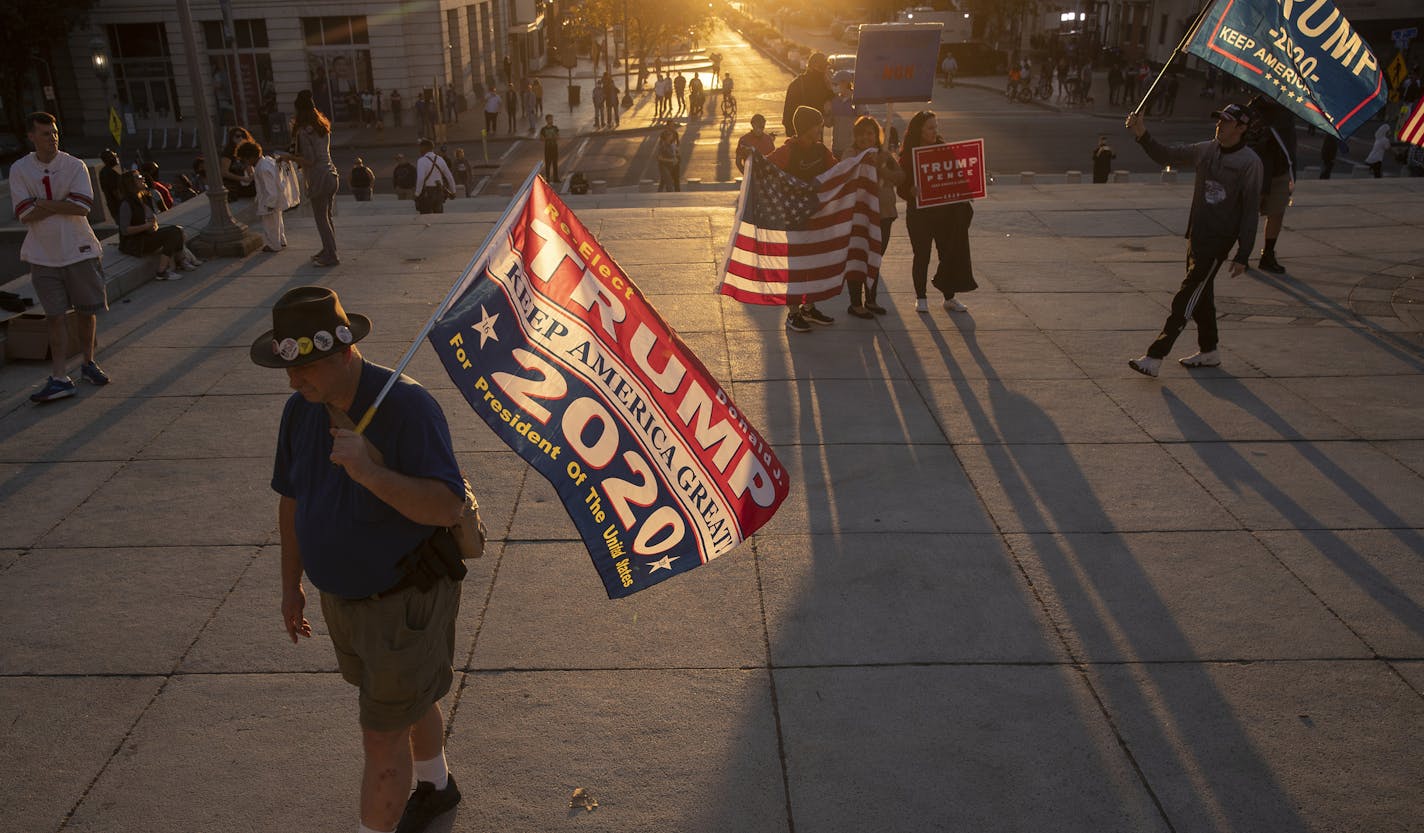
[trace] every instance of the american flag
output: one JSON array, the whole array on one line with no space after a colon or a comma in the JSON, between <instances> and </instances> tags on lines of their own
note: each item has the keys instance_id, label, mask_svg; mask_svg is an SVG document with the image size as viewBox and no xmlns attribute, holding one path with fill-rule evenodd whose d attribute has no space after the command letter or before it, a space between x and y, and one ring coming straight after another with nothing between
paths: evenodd
<instances>
[{"instance_id":1,"label":"american flag","mask_svg":"<svg viewBox=\"0 0 1424 833\"><path fill-rule=\"evenodd\" d=\"M1424 96L1414 104L1409 118L1400 134L1401 141L1411 144L1424 146Z\"/></svg>"},{"instance_id":2,"label":"american flag","mask_svg":"<svg viewBox=\"0 0 1424 833\"><path fill-rule=\"evenodd\" d=\"M882 248L877 167L864 153L844 160L808 183L778 168L759 153L753 154L742 189L718 292L748 304L781 305L788 299L822 300L839 294L844 281L878 280Z\"/></svg>"}]
</instances>

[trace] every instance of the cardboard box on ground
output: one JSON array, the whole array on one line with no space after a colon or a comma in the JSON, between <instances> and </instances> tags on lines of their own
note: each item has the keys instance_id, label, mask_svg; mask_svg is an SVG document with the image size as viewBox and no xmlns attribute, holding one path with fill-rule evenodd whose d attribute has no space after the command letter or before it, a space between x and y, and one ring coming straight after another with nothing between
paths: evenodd
<instances>
[{"instance_id":1,"label":"cardboard box on ground","mask_svg":"<svg viewBox=\"0 0 1424 833\"><path fill-rule=\"evenodd\" d=\"M43 360L49 357L48 329L45 316L41 314L25 313L8 320L6 327L5 355L8 360ZM73 356L81 352L77 328L77 315L71 310L65 314L65 323L68 334L67 357Z\"/></svg>"}]
</instances>

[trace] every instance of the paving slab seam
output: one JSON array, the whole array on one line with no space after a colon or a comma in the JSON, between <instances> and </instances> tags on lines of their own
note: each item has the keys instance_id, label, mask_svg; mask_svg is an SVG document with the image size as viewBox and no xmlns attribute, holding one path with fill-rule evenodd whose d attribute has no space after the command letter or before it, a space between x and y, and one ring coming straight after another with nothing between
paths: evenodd
<instances>
[{"instance_id":1,"label":"paving slab seam","mask_svg":"<svg viewBox=\"0 0 1424 833\"><path fill-rule=\"evenodd\" d=\"M483 601L476 617L470 646L461 674L460 684L456 688L452 702L444 721L444 739L448 743L456 715L458 714L464 693L469 683L469 669L474 661L474 655L497 582L500 568L507 548L507 542L502 542L499 547Z\"/></svg>"},{"instance_id":2,"label":"paving slab seam","mask_svg":"<svg viewBox=\"0 0 1424 833\"><path fill-rule=\"evenodd\" d=\"M756 583L758 604L761 620L763 644L765 660L763 670L766 675L776 736L778 762L781 774L788 833L795 833L795 819L791 794L790 778L781 710L775 676L769 625L761 565L761 556L758 541L753 535L749 541Z\"/></svg>"},{"instance_id":3,"label":"paving slab seam","mask_svg":"<svg viewBox=\"0 0 1424 833\"><path fill-rule=\"evenodd\" d=\"M1377 658L1378 653L1374 646L1355 628L1350 625L1305 579L1299 572L1291 568L1275 549L1259 534L1268 530L1261 528L1253 528L1236 512L1187 467L1179 455L1167 454L1173 464L1184 474L1223 511L1251 536L1253 540L1267 552L1275 563L1289 575L1333 618L1344 627L1368 650ZM1363 440L1344 440L1336 442L1373 444ZM1233 444L1225 441L1213 441L1209 443L1229 447ZM1280 531L1303 531L1300 524ZM1334 534L1342 530L1337 527L1323 530ZM1391 666L1391 670L1396 676L1400 676L1399 672ZM1316 445L1309 441L1297 441ZM1272 443L1288 441L1280 440Z\"/></svg>"},{"instance_id":4,"label":"paving slab seam","mask_svg":"<svg viewBox=\"0 0 1424 833\"><path fill-rule=\"evenodd\" d=\"M1392 659L1385 659L1384 664L1406 687L1413 691L1419 696L1421 700L1424 700L1424 685L1416 686L1408 676L1401 671L1396 663L1402 660ZM1405 659L1401 661L1415 662L1415 659Z\"/></svg>"},{"instance_id":5,"label":"paving slab seam","mask_svg":"<svg viewBox=\"0 0 1424 833\"><path fill-rule=\"evenodd\" d=\"M231 596L238 585L261 557L260 547L255 547L247 564L233 580L227 590L214 606L203 623L198 629L169 672L161 675L142 675L149 678L159 677L163 680L149 699L139 711L98 770L63 817L55 833L60 833L68 826L70 821L129 741L136 729L163 694L176 676L180 676L179 671L184 661Z\"/></svg>"},{"instance_id":6,"label":"paving slab seam","mask_svg":"<svg viewBox=\"0 0 1424 833\"><path fill-rule=\"evenodd\" d=\"M1396 450L1401 447L1395 443L1399 441L1392 437L1386 440L1377 438L1372 438L1368 441L1373 448L1410 471L1415 471L1420 478L1424 480L1424 471L1418 471L1413 467L1392 448ZM1424 441L1424 437L1412 438L1412 441Z\"/></svg>"},{"instance_id":7,"label":"paving slab seam","mask_svg":"<svg viewBox=\"0 0 1424 833\"><path fill-rule=\"evenodd\" d=\"M1147 776L1146 772L1108 708L1105 700L1072 644L1064 625L1060 623L1024 564L1022 555L1015 549L1013 541L1003 533L998 521L990 514L990 519L1000 531L1003 544L1033 596L1069 661L1066 665L1072 668L1090 695L1124 757L1128 762L1142 787L1147 794L1166 828L1173 833L1177 829L1169 815L1163 801Z\"/></svg>"},{"instance_id":8,"label":"paving slab seam","mask_svg":"<svg viewBox=\"0 0 1424 833\"><path fill-rule=\"evenodd\" d=\"M1090 695L1124 757L1131 767L1139 783L1147 794L1168 832L1175 833L1176 828L1168 814L1164 803L1148 778L1145 770L1128 743L1123 732L1109 711L1105 700L1094 684L1088 671L1080 662L1064 628L1059 622L1043 594L1026 567L1022 556L1015 549L1001 522L996 516L976 480L971 476L958 449L951 442L950 447L979 504L1014 563L1015 568L1026 585L1040 611L1054 631L1055 636L1078 677ZM923 405L934 414L934 409L925 391L918 386L913 386ZM908 364L893 341L889 348L908 372ZM949 438L943 423L936 418L935 422L947 442ZM1011 299L1006 300L1023 315L1023 310Z\"/></svg>"}]
</instances>

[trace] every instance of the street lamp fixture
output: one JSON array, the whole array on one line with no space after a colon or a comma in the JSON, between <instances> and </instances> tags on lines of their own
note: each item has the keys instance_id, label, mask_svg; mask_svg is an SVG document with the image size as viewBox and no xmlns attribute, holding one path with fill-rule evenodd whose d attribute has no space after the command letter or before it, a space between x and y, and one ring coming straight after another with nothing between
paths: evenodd
<instances>
[{"instance_id":1,"label":"street lamp fixture","mask_svg":"<svg viewBox=\"0 0 1424 833\"><path fill-rule=\"evenodd\" d=\"M102 80L106 80L110 72L110 64L104 41L97 36L90 40L91 56L91 61L95 74Z\"/></svg>"}]
</instances>

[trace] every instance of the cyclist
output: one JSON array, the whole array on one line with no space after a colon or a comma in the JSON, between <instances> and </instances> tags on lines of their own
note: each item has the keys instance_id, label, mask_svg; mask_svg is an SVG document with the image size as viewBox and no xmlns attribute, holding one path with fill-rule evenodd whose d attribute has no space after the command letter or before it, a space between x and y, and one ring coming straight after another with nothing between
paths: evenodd
<instances>
[{"instance_id":1,"label":"cyclist","mask_svg":"<svg viewBox=\"0 0 1424 833\"><path fill-rule=\"evenodd\" d=\"M735 155L735 163L739 172L745 173L746 162L754 150L761 152L763 156L769 156L775 151L775 135L765 131L766 119L762 114L758 113L752 116L750 120L751 130L739 139Z\"/></svg>"}]
</instances>

